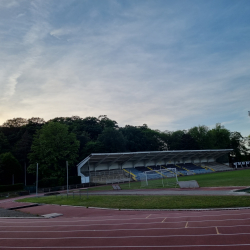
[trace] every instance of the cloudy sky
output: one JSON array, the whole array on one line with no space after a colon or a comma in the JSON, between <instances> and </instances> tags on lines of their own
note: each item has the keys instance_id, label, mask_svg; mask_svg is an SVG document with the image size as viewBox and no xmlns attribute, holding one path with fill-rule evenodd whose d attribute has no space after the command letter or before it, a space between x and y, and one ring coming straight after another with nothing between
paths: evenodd
<instances>
[{"instance_id":1,"label":"cloudy sky","mask_svg":"<svg viewBox=\"0 0 250 250\"><path fill-rule=\"evenodd\" d=\"M0 124L15 117L29 118L34 117L41 117L47 120L55 117L77 115L81 117L105 115L118 122L119 126L148 124L152 129L169 130L186 129L199 125L206 125L212 127L219 122L232 131L239 131L245 136L250 135L250 118L247 113L250 107L250 0L94 0L0 0Z\"/></svg>"}]
</instances>

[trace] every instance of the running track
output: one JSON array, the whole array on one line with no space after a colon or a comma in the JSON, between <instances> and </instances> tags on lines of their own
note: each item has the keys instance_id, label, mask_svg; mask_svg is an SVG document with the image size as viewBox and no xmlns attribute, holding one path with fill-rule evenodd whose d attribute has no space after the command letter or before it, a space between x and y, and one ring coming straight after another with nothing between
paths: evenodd
<instances>
[{"instance_id":1,"label":"running track","mask_svg":"<svg viewBox=\"0 0 250 250\"><path fill-rule=\"evenodd\" d=\"M63 216L51 219L0 219L0 249L69 249L132 249L136 250L149 249L171 249L198 250L223 249L230 250L234 249L241 250L250 250L250 210L246 209L238 210L188 211L128 211L108 210L66 206L50 205L43 205L43 206L20 209L20 211L29 212L35 214L62 213ZM0 204L0 206L13 206L13 202L7 202Z\"/></svg>"}]
</instances>

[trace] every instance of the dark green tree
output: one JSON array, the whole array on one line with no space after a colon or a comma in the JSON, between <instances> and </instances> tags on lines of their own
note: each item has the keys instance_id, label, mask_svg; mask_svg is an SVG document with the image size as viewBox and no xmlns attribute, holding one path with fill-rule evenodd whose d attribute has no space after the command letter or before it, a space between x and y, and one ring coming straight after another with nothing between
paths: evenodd
<instances>
[{"instance_id":1,"label":"dark green tree","mask_svg":"<svg viewBox=\"0 0 250 250\"><path fill-rule=\"evenodd\" d=\"M104 151L108 153L121 152L125 152L126 150L126 141L122 133L117 129L115 129L111 127L108 127L103 130L103 131L98 137L98 141L104 147Z\"/></svg>"},{"instance_id":2,"label":"dark green tree","mask_svg":"<svg viewBox=\"0 0 250 250\"><path fill-rule=\"evenodd\" d=\"M9 151L10 151L10 145L7 138L4 134L4 133L0 131L0 154L5 153Z\"/></svg>"},{"instance_id":3,"label":"dark green tree","mask_svg":"<svg viewBox=\"0 0 250 250\"><path fill-rule=\"evenodd\" d=\"M208 134L209 129L208 127L203 125L204 126L196 126L188 130L188 134L196 141L196 148L194 149L198 149L200 150L204 149L208 149L212 148L212 142Z\"/></svg>"},{"instance_id":4,"label":"dark green tree","mask_svg":"<svg viewBox=\"0 0 250 250\"><path fill-rule=\"evenodd\" d=\"M9 152L8 152L0 155L0 180L2 184L11 184L12 180L12 175L14 175L16 180L18 179L19 181L21 172L21 167L19 163L15 157Z\"/></svg>"},{"instance_id":5,"label":"dark green tree","mask_svg":"<svg viewBox=\"0 0 250 250\"><path fill-rule=\"evenodd\" d=\"M37 131L32 144L31 148L31 152L29 155L30 165L27 170L31 173L35 173L36 169L36 163L39 163L39 175L42 175L43 178L56 177L60 178L66 176L66 171L65 162L68 161L71 168L75 168L75 163L77 162L79 146L79 141L76 139L76 135L68 131L68 126L57 122L49 122L43 126L41 130Z\"/></svg>"}]
</instances>

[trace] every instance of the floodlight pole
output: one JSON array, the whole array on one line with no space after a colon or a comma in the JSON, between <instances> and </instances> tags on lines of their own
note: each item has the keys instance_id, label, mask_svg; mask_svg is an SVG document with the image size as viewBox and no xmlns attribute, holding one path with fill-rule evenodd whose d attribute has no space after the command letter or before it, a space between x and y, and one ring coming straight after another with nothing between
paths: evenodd
<instances>
[{"instance_id":1,"label":"floodlight pole","mask_svg":"<svg viewBox=\"0 0 250 250\"><path fill-rule=\"evenodd\" d=\"M66 165L67 175L67 196L68 194L68 161L66 161Z\"/></svg>"},{"instance_id":2,"label":"floodlight pole","mask_svg":"<svg viewBox=\"0 0 250 250\"><path fill-rule=\"evenodd\" d=\"M38 164L37 162L37 166L36 177L36 197L38 194Z\"/></svg>"}]
</instances>

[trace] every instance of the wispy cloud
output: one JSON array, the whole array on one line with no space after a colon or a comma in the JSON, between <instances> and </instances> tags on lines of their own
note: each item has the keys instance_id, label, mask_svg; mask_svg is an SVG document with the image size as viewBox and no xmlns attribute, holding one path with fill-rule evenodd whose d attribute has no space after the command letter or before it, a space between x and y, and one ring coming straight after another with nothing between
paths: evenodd
<instances>
[{"instance_id":1,"label":"wispy cloud","mask_svg":"<svg viewBox=\"0 0 250 250\"><path fill-rule=\"evenodd\" d=\"M166 130L185 129L195 125L221 122L228 125L233 130L237 130L238 124L230 121L237 120L249 104L250 55L249 50L249 37L245 33L250 26L246 11L241 11L241 5L209 3L205 1L193 1L194 5L176 1L147 2L143 1L105 1L105 9L100 1L40 1L22 1L22 7L8 7L8 20L0 19L6 26L0 26L0 37L3 41L0 46L1 66L0 79L1 90L0 97L0 122L18 116L28 117L39 116L48 119L58 116L78 115L84 117L105 114L114 119L122 126L126 124L139 125L145 123L156 129ZM243 133L247 133L248 120L244 120L244 126L239 127ZM0 14L6 12L6 6L0 3ZM235 19L235 11L242 15L242 21ZM250 7L248 2L244 2L246 9ZM242 33L244 39L239 38ZM217 15L221 11L221 16Z\"/></svg>"}]
</instances>

